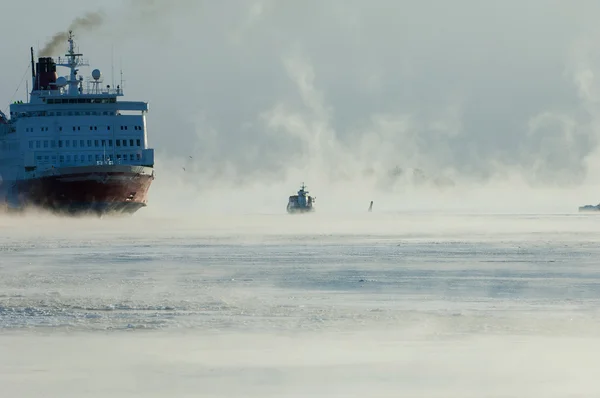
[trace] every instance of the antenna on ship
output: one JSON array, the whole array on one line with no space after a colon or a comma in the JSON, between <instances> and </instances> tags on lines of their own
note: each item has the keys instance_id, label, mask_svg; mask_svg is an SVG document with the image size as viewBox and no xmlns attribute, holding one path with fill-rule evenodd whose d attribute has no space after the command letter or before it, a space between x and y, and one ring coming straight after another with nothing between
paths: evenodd
<instances>
[{"instance_id":1,"label":"antenna on ship","mask_svg":"<svg viewBox=\"0 0 600 398\"><path fill-rule=\"evenodd\" d=\"M69 41L69 47L68 51L66 55L68 58L68 65L70 69L69 90L69 94L72 95L77 91L77 86L78 84L76 76L77 72L76 65L77 65L76 61L76 57L82 54L76 54L74 49L74 45L73 34L72 30L69 30L68 43Z\"/></svg>"},{"instance_id":2,"label":"antenna on ship","mask_svg":"<svg viewBox=\"0 0 600 398\"><path fill-rule=\"evenodd\" d=\"M33 47L30 48L31 52L31 64L32 82L32 89L35 90L35 82L36 76L35 71L34 52L34 51Z\"/></svg>"}]
</instances>

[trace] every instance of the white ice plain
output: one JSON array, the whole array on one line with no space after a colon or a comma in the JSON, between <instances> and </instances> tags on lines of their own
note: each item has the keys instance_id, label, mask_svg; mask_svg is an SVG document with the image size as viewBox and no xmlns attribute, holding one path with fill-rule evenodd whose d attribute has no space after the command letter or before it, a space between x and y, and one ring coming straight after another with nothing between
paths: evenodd
<instances>
[{"instance_id":1,"label":"white ice plain","mask_svg":"<svg viewBox=\"0 0 600 398\"><path fill-rule=\"evenodd\" d=\"M5 234L0 239L0 381L2 396L13 397L309 397L592 397L600 394L598 353L600 349L598 242L600 231L595 215L447 215L377 212L366 214L288 216L283 214L212 216L170 219L147 215L123 220L58 220L40 215L0 219Z\"/></svg>"}]
</instances>

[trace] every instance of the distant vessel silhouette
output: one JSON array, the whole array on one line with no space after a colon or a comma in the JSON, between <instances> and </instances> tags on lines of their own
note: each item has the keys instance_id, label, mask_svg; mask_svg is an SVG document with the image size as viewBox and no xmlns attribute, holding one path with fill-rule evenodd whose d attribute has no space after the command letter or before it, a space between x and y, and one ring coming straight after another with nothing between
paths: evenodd
<instances>
[{"instance_id":1,"label":"distant vessel silhouette","mask_svg":"<svg viewBox=\"0 0 600 398\"><path fill-rule=\"evenodd\" d=\"M294 213L303 213L310 212L314 211L314 203L316 198L309 195L303 182L300 190L296 193L298 194L290 196L288 202L286 211L291 214Z\"/></svg>"},{"instance_id":2,"label":"distant vessel silhouette","mask_svg":"<svg viewBox=\"0 0 600 398\"><path fill-rule=\"evenodd\" d=\"M580 206L579 208L579 212L596 212L600 211L600 204L596 205L590 205Z\"/></svg>"}]
</instances>

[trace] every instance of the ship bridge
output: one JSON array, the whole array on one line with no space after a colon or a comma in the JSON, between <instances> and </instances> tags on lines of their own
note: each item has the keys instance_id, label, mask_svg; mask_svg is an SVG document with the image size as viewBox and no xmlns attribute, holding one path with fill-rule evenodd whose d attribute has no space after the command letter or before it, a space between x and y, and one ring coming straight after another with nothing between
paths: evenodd
<instances>
[{"instance_id":1,"label":"ship bridge","mask_svg":"<svg viewBox=\"0 0 600 398\"><path fill-rule=\"evenodd\" d=\"M149 107L147 102L139 101L116 101L116 97L109 97L81 95L74 97L66 96L53 96L45 98L41 103L32 103L10 104L10 118L15 120L21 118L51 116L71 116L94 115L120 115L124 112L139 112L143 114L149 111Z\"/></svg>"},{"instance_id":2,"label":"ship bridge","mask_svg":"<svg viewBox=\"0 0 600 398\"><path fill-rule=\"evenodd\" d=\"M143 114L148 111L148 103L140 101L117 101L118 97L124 96L122 84L113 89L110 85L103 85L102 73L98 69L94 69L91 74L91 78L87 80L84 88L84 77L79 75L79 67L90 65L81 58L82 54L76 53L72 33L69 31L69 47L66 57L59 57L56 62L50 57L40 57L34 66L33 48L31 48L32 79L33 85L28 102L24 103L15 103L10 105L10 113L11 119L46 116L109 115L119 116L124 112L139 112ZM58 76L56 72L57 66L63 66L70 70L69 76Z\"/></svg>"}]
</instances>

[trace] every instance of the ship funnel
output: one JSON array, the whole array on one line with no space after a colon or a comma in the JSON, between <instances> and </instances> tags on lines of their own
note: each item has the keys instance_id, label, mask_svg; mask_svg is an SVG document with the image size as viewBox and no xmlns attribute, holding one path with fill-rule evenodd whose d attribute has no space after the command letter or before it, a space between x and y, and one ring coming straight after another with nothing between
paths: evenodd
<instances>
[{"instance_id":1,"label":"ship funnel","mask_svg":"<svg viewBox=\"0 0 600 398\"><path fill-rule=\"evenodd\" d=\"M54 61L51 57L40 57L36 65L36 72L34 88L36 90L55 90L56 88L54 84L57 80L56 65Z\"/></svg>"}]
</instances>

